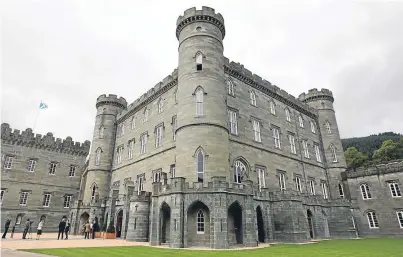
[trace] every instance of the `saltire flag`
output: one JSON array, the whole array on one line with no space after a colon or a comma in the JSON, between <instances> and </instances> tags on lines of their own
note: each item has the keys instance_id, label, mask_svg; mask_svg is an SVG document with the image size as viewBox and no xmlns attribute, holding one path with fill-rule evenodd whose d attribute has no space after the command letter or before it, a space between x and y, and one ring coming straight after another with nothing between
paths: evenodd
<instances>
[{"instance_id":1,"label":"saltire flag","mask_svg":"<svg viewBox=\"0 0 403 257\"><path fill-rule=\"evenodd\" d=\"M48 105L42 102L41 101L39 108L40 109L47 109L48 107Z\"/></svg>"}]
</instances>

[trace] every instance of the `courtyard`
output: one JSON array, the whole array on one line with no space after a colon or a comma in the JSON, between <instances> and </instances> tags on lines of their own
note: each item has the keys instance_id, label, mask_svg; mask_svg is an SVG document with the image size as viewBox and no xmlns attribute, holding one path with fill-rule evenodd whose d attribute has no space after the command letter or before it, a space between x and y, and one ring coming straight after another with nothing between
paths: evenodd
<instances>
[{"instance_id":1,"label":"courtyard","mask_svg":"<svg viewBox=\"0 0 403 257\"><path fill-rule=\"evenodd\" d=\"M91 240L85 240L80 237L73 237L68 240L59 241L49 237L39 241L33 240L2 240L2 256L24 257L47 256L45 255L68 257L91 256L102 257L104 256L111 257L127 256L132 255L138 257L158 256L171 257L180 257L195 256L202 257L206 256L225 257L249 256L250 257L275 257L322 257L326 256L339 257L343 256L356 257L403 257L403 238L387 238L327 240L302 244L265 244L257 249L210 250L206 249L170 249L164 246L158 247L149 247L147 243L142 243L130 242L123 240L105 240L101 239Z\"/></svg>"}]
</instances>

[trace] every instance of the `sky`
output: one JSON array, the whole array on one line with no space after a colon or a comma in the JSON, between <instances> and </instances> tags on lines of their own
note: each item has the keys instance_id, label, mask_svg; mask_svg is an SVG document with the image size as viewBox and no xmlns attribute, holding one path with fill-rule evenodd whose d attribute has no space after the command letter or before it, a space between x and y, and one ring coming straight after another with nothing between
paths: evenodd
<instances>
[{"instance_id":1,"label":"sky","mask_svg":"<svg viewBox=\"0 0 403 257\"><path fill-rule=\"evenodd\" d=\"M315 1L255 0L207 1L177 0L173 1L95 0L3 0L0 7L2 11L1 30L1 122L9 123L12 128L23 130L29 127L41 135L52 132L55 137L65 138L69 135L76 141L92 140L96 112L95 105L97 97L102 94L114 94L124 97L130 104L178 67L178 44L175 34L177 18L189 7L211 6L225 18L226 34L224 41L224 55L232 61L239 62L251 71L295 96L312 88L327 88L334 92L335 109L342 138L363 136L389 131L403 134L403 1L351 1L343 0L331 1L321 0ZM48 105L48 109L38 111L41 100Z\"/></svg>"}]
</instances>

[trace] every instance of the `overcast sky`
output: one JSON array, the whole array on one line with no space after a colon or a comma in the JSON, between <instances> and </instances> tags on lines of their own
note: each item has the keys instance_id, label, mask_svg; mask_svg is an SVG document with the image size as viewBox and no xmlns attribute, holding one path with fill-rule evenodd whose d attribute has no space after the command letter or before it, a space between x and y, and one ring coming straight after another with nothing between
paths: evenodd
<instances>
[{"instance_id":1,"label":"overcast sky","mask_svg":"<svg viewBox=\"0 0 403 257\"><path fill-rule=\"evenodd\" d=\"M295 96L311 88L328 88L334 92L336 113L342 137L363 136L386 131L403 132L403 1L299 1L270 0L258 1L200 1L182 0L168 1L70 0L44 1L2 0L1 51L2 86L1 99L1 121L9 123L12 128L24 130L28 127L33 128L40 101L45 102L50 108L41 111L34 131L45 135L49 130L56 137L72 136L74 141L92 140L96 98L101 94L110 93L125 97L129 104L172 72L177 66L177 40L175 36L176 20L187 8L205 5L213 8L224 16L227 33L224 42L224 53L231 61L240 62L248 69Z\"/></svg>"}]
</instances>

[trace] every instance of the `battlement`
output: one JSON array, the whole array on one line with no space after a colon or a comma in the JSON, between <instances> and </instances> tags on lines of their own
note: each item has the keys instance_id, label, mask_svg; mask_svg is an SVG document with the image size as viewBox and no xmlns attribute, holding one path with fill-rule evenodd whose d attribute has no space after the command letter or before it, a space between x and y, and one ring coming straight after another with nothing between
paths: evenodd
<instances>
[{"instance_id":1,"label":"battlement","mask_svg":"<svg viewBox=\"0 0 403 257\"><path fill-rule=\"evenodd\" d=\"M184 15L178 17L176 25L177 25L176 32L176 36L179 40L179 36L182 29L187 25L196 22L207 22L215 25L220 29L222 34L222 38L226 37L225 36L225 31L224 20L223 16L219 13L216 13L214 9L209 7L204 6L203 5L201 10L197 10L195 7L187 9L184 13Z\"/></svg>"},{"instance_id":2,"label":"battlement","mask_svg":"<svg viewBox=\"0 0 403 257\"><path fill-rule=\"evenodd\" d=\"M343 179L345 180L351 178L356 178L376 175L376 176L393 173L402 172L403 172L403 160L396 160L385 164L381 164L375 165L368 167L362 167L358 168L355 170L349 170L341 173Z\"/></svg>"},{"instance_id":3,"label":"battlement","mask_svg":"<svg viewBox=\"0 0 403 257\"><path fill-rule=\"evenodd\" d=\"M117 95L111 94L107 95L103 94L104 95L100 95L97 99L96 105L97 109L99 106L106 105L113 105L119 107L123 109L126 109L127 105L127 101L122 97L118 98Z\"/></svg>"},{"instance_id":4,"label":"battlement","mask_svg":"<svg viewBox=\"0 0 403 257\"><path fill-rule=\"evenodd\" d=\"M298 99L303 102L305 103L316 100L321 99L330 100L328 101L334 102L334 100L332 92L330 90L322 88L321 90L316 89L318 88L313 88L308 91L308 93L303 93L299 95Z\"/></svg>"},{"instance_id":5,"label":"battlement","mask_svg":"<svg viewBox=\"0 0 403 257\"><path fill-rule=\"evenodd\" d=\"M27 128L24 132L17 129L12 130L9 124L3 123L1 126L1 135L2 143L17 145L36 148L43 149L50 151L55 151L73 155L86 156L88 155L90 148L90 141L87 140L83 143L78 142L74 142L70 136L63 140L59 138L54 138L52 133L50 132L43 136L40 134L34 134L31 128Z\"/></svg>"},{"instance_id":6,"label":"battlement","mask_svg":"<svg viewBox=\"0 0 403 257\"><path fill-rule=\"evenodd\" d=\"M156 99L156 97L167 91L178 83L178 71L176 68L172 73L159 82L152 88L145 93L128 106L127 105L127 109L121 111L117 116L118 122L127 118L150 103Z\"/></svg>"},{"instance_id":7,"label":"battlement","mask_svg":"<svg viewBox=\"0 0 403 257\"><path fill-rule=\"evenodd\" d=\"M230 62L228 58L224 58L224 63L225 73L263 92L271 97L280 101L292 107L300 112L305 114L311 117L317 115L317 110L309 106L300 100L289 94L285 91L274 85L268 81L263 79L259 76L253 73L247 69L241 63Z\"/></svg>"}]
</instances>

